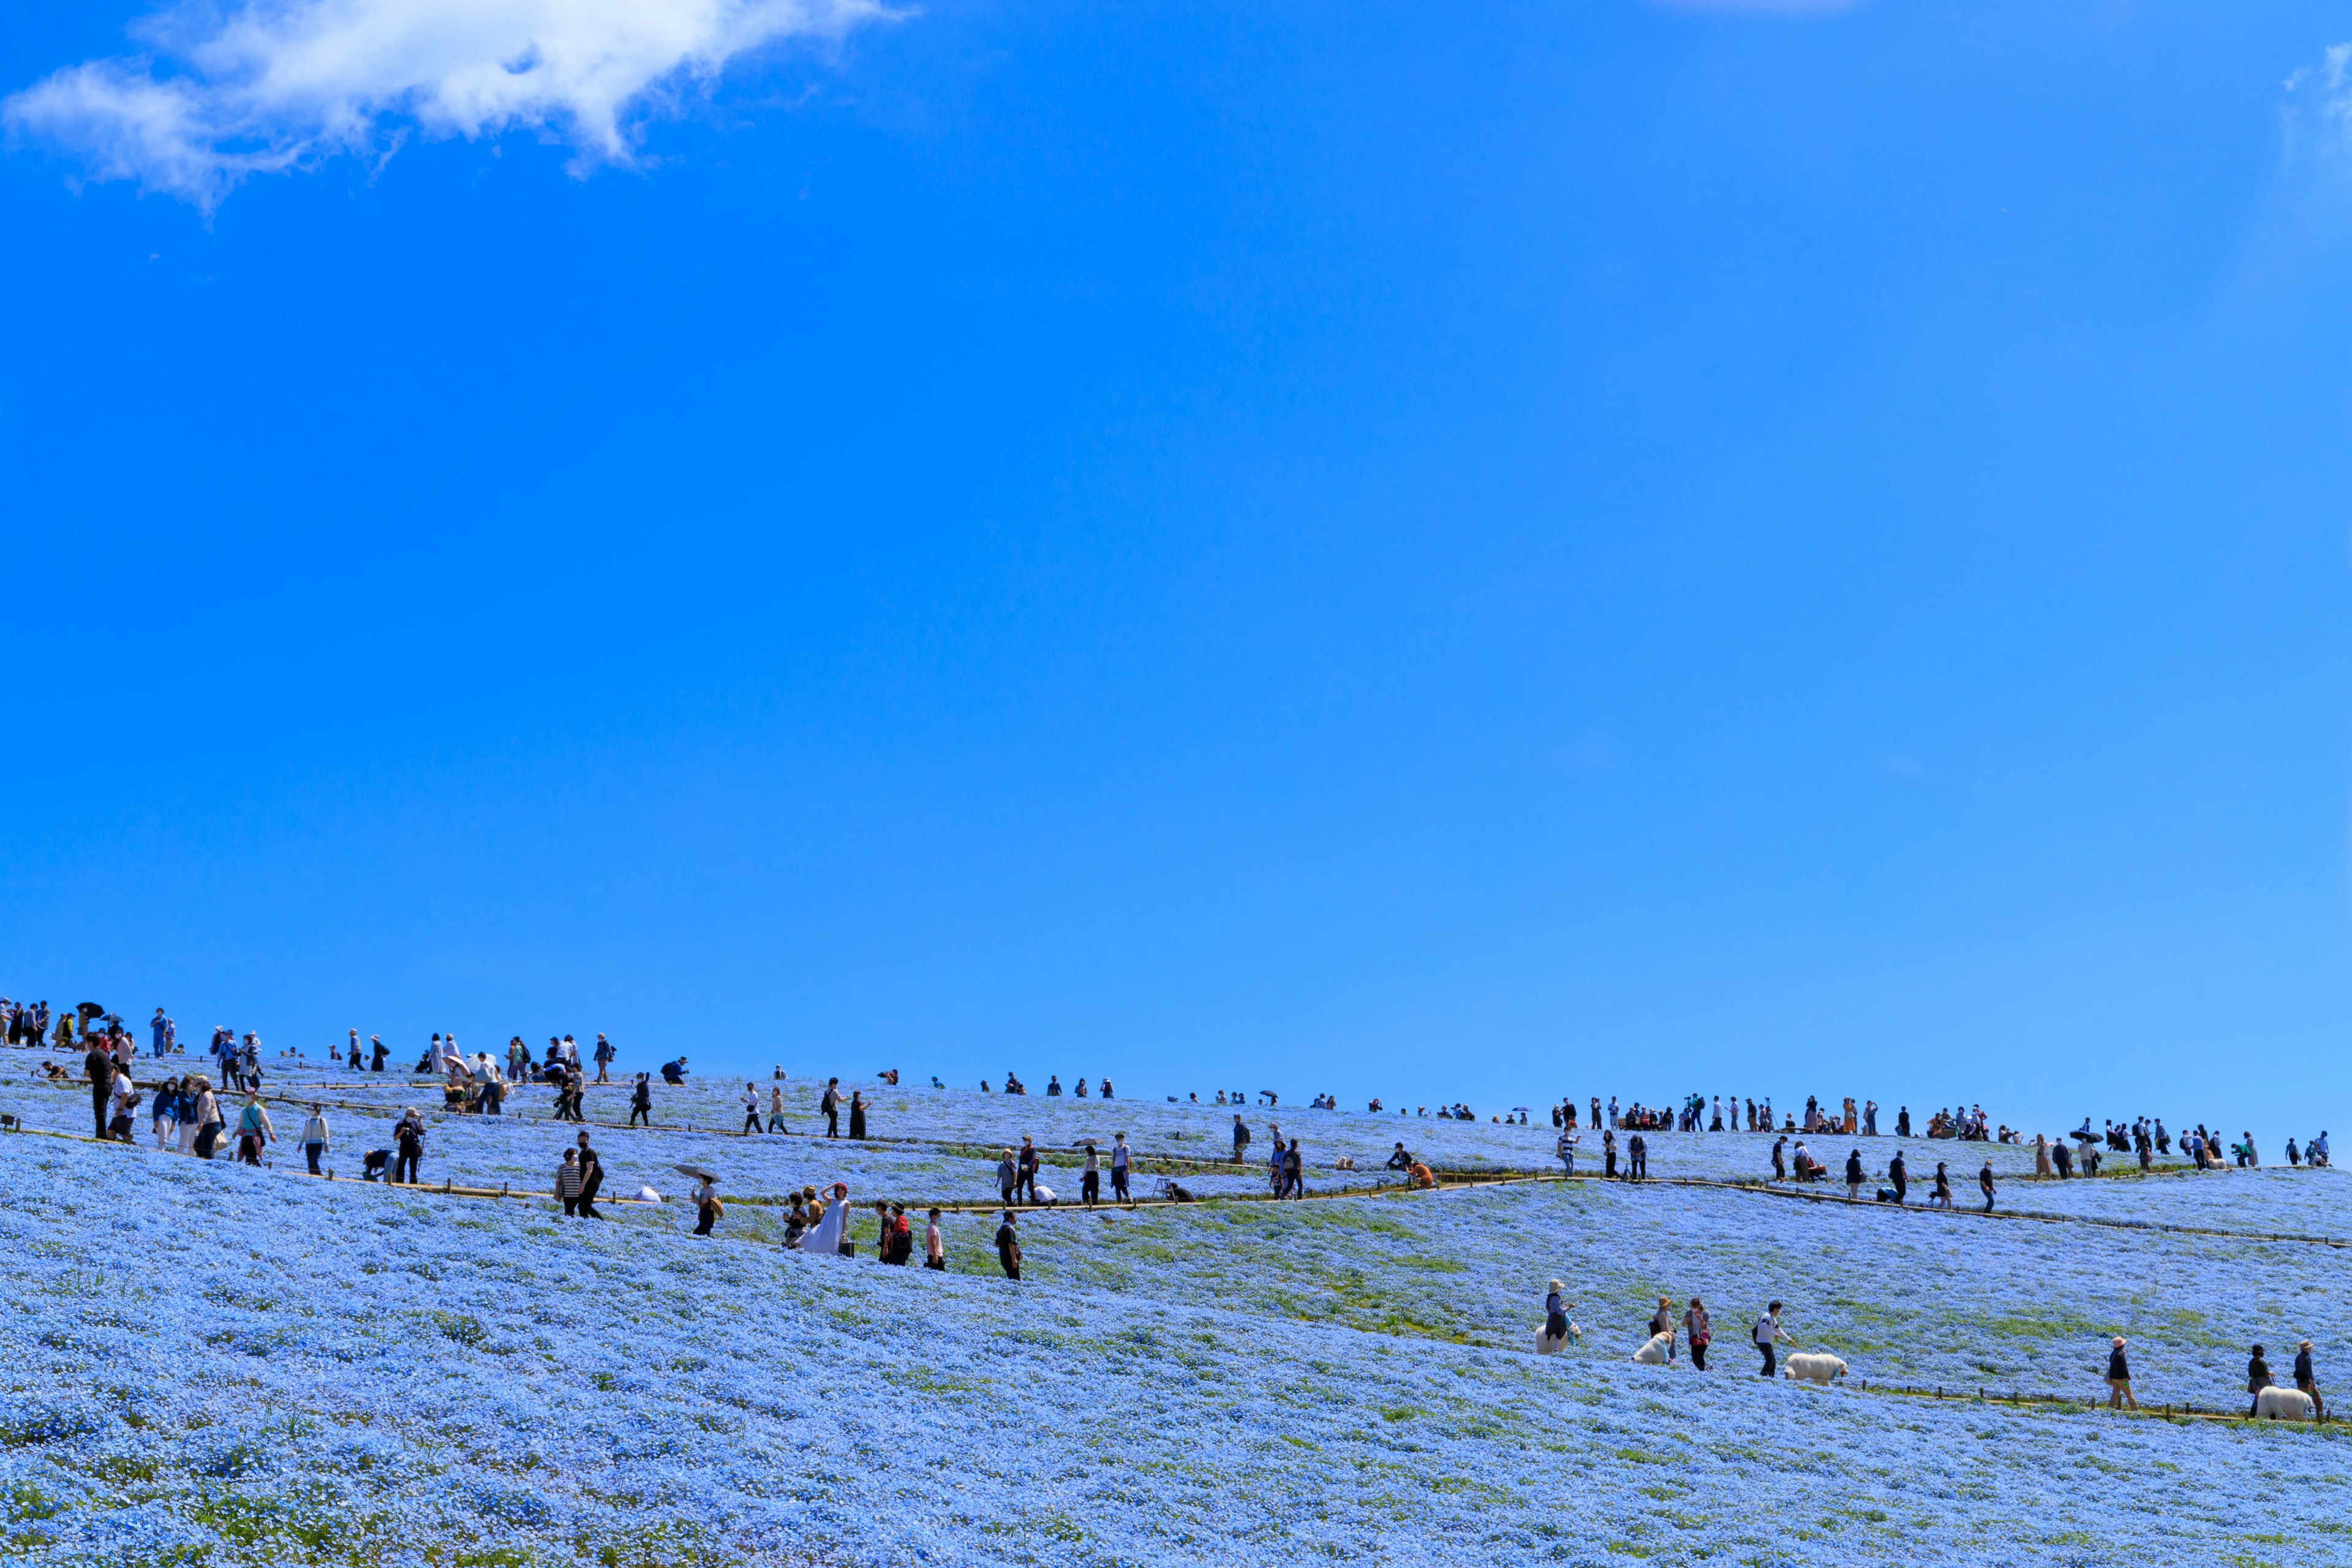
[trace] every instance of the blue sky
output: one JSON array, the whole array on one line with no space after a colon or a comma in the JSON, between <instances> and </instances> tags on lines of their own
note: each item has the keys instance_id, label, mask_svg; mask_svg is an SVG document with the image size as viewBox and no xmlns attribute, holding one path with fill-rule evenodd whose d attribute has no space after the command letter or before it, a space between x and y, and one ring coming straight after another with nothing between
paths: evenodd
<instances>
[{"instance_id":1,"label":"blue sky","mask_svg":"<svg viewBox=\"0 0 2352 1568\"><path fill-rule=\"evenodd\" d=\"M518 3L364 0L404 42L326 68L336 24L300 0L277 32L42 0L2 38L10 142L0 174L0 437L12 620L0 814L0 990L259 1029L268 1042L608 1031L637 1059L1117 1079L1130 1094L1242 1086L1492 1108L1558 1097L1854 1094L1919 1108L1965 1099L2029 1127L2143 1111L2306 1136L2352 1103L2346 1054L2352 163L2341 9L2056 3L1706 10L1628 3L1481 7L927 5L892 16L716 1L614 5L633 78L567 77L612 41Z\"/></svg>"}]
</instances>

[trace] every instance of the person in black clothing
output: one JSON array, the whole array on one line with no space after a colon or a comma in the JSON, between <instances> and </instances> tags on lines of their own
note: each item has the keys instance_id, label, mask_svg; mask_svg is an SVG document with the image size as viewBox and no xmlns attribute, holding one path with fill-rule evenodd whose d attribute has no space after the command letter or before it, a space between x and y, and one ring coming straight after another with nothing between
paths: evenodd
<instances>
[{"instance_id":1,"label":"person in black clothing","mask_svg":"<svg viewBox=\"0 0 2352 1568\"><path fill-rule=\"evenodd\" d=\"M1786 1180L1787 1173L1783 1152L1787 1140L1785 1136L1777 1138L1770 1153L1774 1182Z\"/></svg>"},{"instance_id":2,"label":"person in black clothing","mask_svg":"<svg viewBox=\"0 0 2352 1568\"><path fill-rule=\"evenodd\" d=\"M1618 1174L1618 1159L1614 1129L1603 1131L1604 1178L1614 1179Z\"/></svg>"},{"instance_id":3,"label":"person in black clothing","mask_svg":"<svg viewBox=\"0 0 2352 1568\"><path fill-rule=\"evenodd\" d=\"M1232 1134L1233 1160L1237 1163L1244 1160L1246 1149L1252 1139L1251 1131L1237 1112L1234 1117Z\"/></svg>"},{"instance_id":4,"label":"person in black clothing","mask_svg":"<svg viewBox=\"0 0 2352 1568\"><path fill-rule=\"evenodd\" d=\"M109 1139L110 1104L117 1069L113 1058L104 1049L94 1045L86 1057L86 1068L90 1082L96 1137L101 1141Z\"/></svg>"},{"instance_id":5,"label":"person in black clothing","mask_svg":"<svg viewBox=\"0 0 2352 1568\"><path fill-rule=\"evenodd\" d=\"M1015 1194L1025 1194L1027 1201L1033 1204L1037 1202L1035 1191L1036 1178L1041 1160L1031 1139L1024 1136L1016 1162L1015 1183Z\"/></svg>"},{"instance_id":6,"label":"person in black clothing","mask_svg":"<svg viewBox=\"0 0 2352 1568\"><path fill-rule=\"evenodd\" d=\"M1857 1200L1864 1177L1864 1169L1857 1148L1851 1152L1845 1165L1844 1173L1850 1202Z\"/></svg>"},{"instance_id":7,"label":"person in black clothing","mask_svg":"<svg viewBox=\"0 0 2352 1568\"><path fill-rule=\"evenodd\" d=\"M839 1117L841 1102L837 1089L838 1078L830 1079L821 1099L821 1110L827 1120L827 1137L839 1138Z\"/></svg>"},{"instance_id":8,"label":"person in black clothing","mask_svg":"<svg viewBox=\"0 0 2352 1568\"><path fill-rule=\"evenodd\" d=\"M577 1160L580 1178L577 1214L582 1218L605 1218L594 1207L594 1201L605 1176L598 1153L590 1144L588 1133L583 1131L577 1136Z\"/></svg>"},{"instance_id":9,"label":"person in black clothing","mask_svg":"<svg viewBox=\"0 0 2352 1568\"><path fill-rule=\"evenodd\" d=\"M683 1057L662 1065L660 1068L661 1075L665 1081L673 1086L684 1086L687 1058Z\"/></svg>"},{"instance_id":10,"label":"person in black clothing","mask_svg":"<svg viewBox=\"0 0 2352 1568\"><path fill-rule=\"evenodd\" d=\"M1906 1106L1899 1109L1896 1128L1897 1136L1906 1138L1912 1135L1909 1114Z\"/></svg>"},{"instance_id":11,"label":"person in black clothing","mask_svg":"<svg viewBox=\"0 0 2352 1568\"><path fill-rule=\"evenodd\" d=\"M1995 1177L1988 1156L1981 1167L1979 1175L1979 1182L1984 1201L1984 1213L1993 1213L1995 1194Z\"/></svg>"},{"instance_id":12,"label":"person in black clothing","mask_svg":"<svg viewBox=\"0 0 2352 1568\"><path fill-rule=\"evenodd\" d=\"M2294 1366L2295 1386L2312 1398L2315 1418L2322 1421L2326 1419L2324 1403L2316 1387L2313 1363L2312 1342L2305 1339L2300 1344Z\"/></svg>"},{"instance_id":13,"label":"person in black clothing","mask_svg":"<svg viewBox=\"0 0 2352 1568\"><path fill-rule=\"evenodd\" d=\"M1014 1280L1020 1279L1022 1258L1013 1212L1008 1208L1003 1214L1002 1222L995 1237L995 1246L1006 1277Z\"/></svg>"},{"instance_id":14,"label":"person in black clothing","mask_svg":"<svg viewBox=\"0 0 2352 1568\"><path fill-rule=\"evenodd\" d=\"M394 1184L415 1184L419 1179L419 1164L424 1139L422 1121L411 1113L398 1124L395 1132L397 1152L391 1179Z\"/></svg>"},{"instance_id":15,"label":"person in black clothing","mask_svg":"<svg viewBox=\"0 0 2352 1568\"><path fill-rule=\"evenodd\" d=\"M2259 1394L2263 1389L2272 1386L2273 1381L2264 1355L2264 1347L2258 1343L2252 1346L2247 1371L2247 1390L2252 1397L2249 1413L2251 1419L2259 1410Z\"/></svg>"},{"instance_id":16,"label":"person in black clothing","mask_svg":"<svg viewBox=\"0 0 2352 1568\"><path fill-rule=\"evenodd\" d=\"M1301 1197L1305 1196L1303 1182L1303 1162L1298 1140L1294 1138L1283 1154L1282 1184L1277 1193L1277 1197L1291 1196Z\"/></svg>"},{"instance_id":17,"label":"person in black clothing","mask_svg":"<svg viewBox=\"0 0 2352 1568\"><path fill-rule=\"evenodd\" d=\"M853 1091L850 1102L850 1122L849 1138L863 1141L866 1136L867 1102L863 1100L862 1089Z\"/></svg>"},{"instance_id":18,"label":"person in black clothing","mask_svg":"<svg viewBox=\"0 0 2352 1568\"><path fill-rule=\"evenodd\" d=\"M383 1073L388 1055L388 1049L383 1044L379 1036L371 1036L372 1062L370 1070L376 1073Z\"/></svg>"},{"instance_id":19,"label":"person in black clothing","mask_svg":"<svg viewBox=\"0 0 2352 1568\"><path fill-rule=\"evenodd\" d=\"M2073 1157L2063 1140L2053 1142L2052 1146L2052 1156L2060 1178L2065 1180L2073 1175Z\"/></svg>"},{"instance_id":20,"label":"person in black clothing","mask_svg":"<svg viewBox=\"0 0 2352 1568\"><path fill-rule=\"evenodd\" d=\"M1394 1151L1386 1163L1385 1169L1402 1171L1408 1170L1415 1161L1401 1142L1395 1142Z\"/></svg>"},{"instance_id":21,"label":"person in black clothing","mask_svg":"<svg viewBox=\"0 0 2352 1568\"><path fill-rule=\"evenodd\" d=\"M1893 1189L1895 1201L1899 1206L1906 1202L1907 1188L1907 1171L1901 1150L1897 1149L1890 1162L1888 1174Z\"/></svg>"},{"instance_id":22,"label":"person in black clothing","mask_svg":"<svg viewBox=\"0 0 2352 1568\"><path fill-rule=\"evenodd\" d=\"M2111 1391L2108 1408L2138 1408L2130 1385L2130 1373L2126 1354L2126 1340L2119 1335L2113 1338L2106 1373L2106 1380Z\"/></svg>"},{"instance_id":23,"label":"person in black clothing","mask_svg":"<svg viewBox=\"0 0 2352 1568\"><path fill-rule=\"evenodd\" d=\"M636 1077L631 1099L631 1109L627 1125L633 1127L642 1124L650 1127L649 1114L651 1102L650 1081L647 1074L641 1072Z\"/></svg>"}]
</instances>

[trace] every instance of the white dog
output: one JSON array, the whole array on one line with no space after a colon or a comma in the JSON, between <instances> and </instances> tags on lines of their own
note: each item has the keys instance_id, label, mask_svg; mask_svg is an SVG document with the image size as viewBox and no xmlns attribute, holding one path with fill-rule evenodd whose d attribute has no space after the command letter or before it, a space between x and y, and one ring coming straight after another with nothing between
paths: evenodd
<instances>
[{"instance_id":1,"label":"white dog","mask_svg":"<svg viewBox=\"0 0 2352 1568\"><path fill-rule=\"evenodd\" d=\"M1633 1363L1649 1365L1664 1365L1668 1363L1675 1335L1672 1331L1655 1334L1635 1352L1631 1358Z\"/></svg>"},{"instance_id":2,"label":"white dog","mask_svg":"<svg viewBox=\"0 0 2352 1568\"><path fill-rule=\"evenodd\" d=\"M1789 1379L1806 1381L1827 1387L1837 1378L1846 1374L1848 1368L1842 1359L1829 1353L1796 1353L1789 1356L1783 1364Z\"/></svg>"},{"instance_id":3,"label":"white dog","mask_svg":"<svg viewBox=\"0 0 2352 1568\"><path fill-rule=\"evenodd\" d=\"M2311 1395L2302 1390L2271 1386L2261 1390L2256 1396L2256 1415L2261 1418L2307 1421L2314 1419L2315 1410Z\"/></svg>"},{"instance_id":4,"label":"white dog","mask_svg":"<svg viewBox=\"0 0 2352 1568\"><path fill-rule=\"evenodd\" d=\"M1534 1331L1536 1352L1540 1355L1557 1354L1572 1340L1580 1338L1580 1327L1571 1320L1568 1324L1566 1334L1555 1340L1549 1334L1548 1324L1538 1324Z\"/></svg>"}]
</instances>

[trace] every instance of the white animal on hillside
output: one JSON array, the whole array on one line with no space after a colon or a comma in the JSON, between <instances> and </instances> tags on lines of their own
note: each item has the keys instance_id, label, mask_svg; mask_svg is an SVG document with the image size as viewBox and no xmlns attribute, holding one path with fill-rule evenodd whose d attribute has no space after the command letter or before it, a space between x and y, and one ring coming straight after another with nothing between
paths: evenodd
<instances>
[{"instance_id":1,"label":"white animal on hillside","mask_svg":"<svg viewBox=\"0 0 2352 1568\"><path fill-rule=\"evenodd\" d=\"M2255 1412L2260 1418L2305 1421L2314 1419L2315 1410L2312 1395L2301 1390L2271 1386L2261 1390L2256 1396Z\"/></svg>"},{"instance_id":2,"label":"white animal on hillside","mask_svg":"<svg viewBox=\"0 0 2352 1568\"><path fill-rule=\"evenodd\" d=\"M1847 1364L1841 1359L1829 1353L1798 1353L1788 1356L1784 1363L1788 1377L1793 1380L1808 1381L1825 1387L1848 1372Z\"/></svg>"},{"instance_id":3,"label":"white animal on hillside","mask_svg":"<svg viewBox=\"0 0 2352 1568\"><path fill-rule=\"evenodd\" d=\"M642 1186L635 1195L636 1201L656 1204L661 1204L663 1200L657 1191L649 1185Z\"/></svg>"},{"instance_id":4,"label":"white animal on hillside","mask_svg":"<svg viewBox=\"0 0 2352 1568\"><path fill-rule=\"evenodd\" d=\"M1572 1339L1580 1338L1581 1331L1578 1324L1571 1321L1568 1323L1566 1334L1557 1339L1552 1338L1549 1332L1548 1324L1538 1324L1535 1331L1536 1352L1544 1355L1559 1353Z\"/></svg>"},{"instance_id":5,"label":"white animal on hillside","mask_svg":"<svg viewBox=\"0 0 2352 1568\"><path fill-rule=\"evenodd\" d=\"M1670 1331L1658 1333L1651 1338L1632 1355L1631 1360L1636 1363L1651 1365L1664 1365L1669 1361L1675 1335Z\"/></svg>"}]
</instances>

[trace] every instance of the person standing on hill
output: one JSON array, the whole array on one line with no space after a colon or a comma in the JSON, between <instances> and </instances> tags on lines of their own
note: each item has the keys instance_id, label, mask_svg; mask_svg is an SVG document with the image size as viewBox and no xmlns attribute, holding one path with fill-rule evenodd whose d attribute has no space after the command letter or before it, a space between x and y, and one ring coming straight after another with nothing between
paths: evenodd
<instances>
[{"instance_id":1,"label":"person standing on hill","mask_svg":"<svg viewBox=\"0 0 2352 1568\"><path fill-rule=\"evenodd\" d=\"M627 1124L629 1128L643 1125L650 1129L650 1114L651 1094L649 1075L641 1071L636 1076L632 1092L630 1114Z\"/></svg>"},{"instance_id":2,"label":"person standing on hill","mask_svg":"<svg viewBox=\"0 0 2352 1568\"><path fill-rule=\"evenodd\" d=\"M1004 1274L1010 1280L1021 1279L1022 1256L1013 1211L1008 1208L1003 1213L1001 1225L995 1236L995 1246Z\"/></svg>"},{"instance_id":3,"label":"person standing on hill","mask_svg":"<svg viewBox=\"0 0 2352 1568\"><path fill-rule=\"evenodd\" d=\"M1906 1107L1899 1107L1896 1126L1896 1136L1903 1138L1907 1138L1912 1135L1911 1120Z\"/></svg>"},{"instance_id":4,"label":"person standing on hill","mask_svg":"<svg viewBox=\"0 0 2352 1568\"><path fill-rule=\"evenodd\" d=\"M1031 1137L1024 1135L1016 1165L1016 1193L1025 1195L1026 1201L1033 1205L1036 1203L1036 1179L1041 1159Z\"/></svg>"},{"instance_id":5,"label":"person standing on hill","mask_svg":"<svg viewBox=\"0 0 2352 1568\"><path fill-rule=\"evenodd\" d=\"M929 1221L925 1236L926 1268L936 1271L945 1271L943 1239L940 1224L942 1211L937 1206L929 1210Z\"/></svg>"},{"instance_id":6,"label":"person standing on hill","mask_svg":"<svg viewBox=\"0 0 2352 1568\"><path fill-rule=\"evenodd\" d=\"M1706 1355L1711 1338L1711 1324L1709 1317L1699 1298L1693 1297L1683 1319L1684 1331L1694 1370L1706 1371Z\"/></svg>"},{"instance_id":7,"label":"person standing on hill","mask_svg":"<svg viewBox=\"0 0 2352 1568\"><path fill-rule=\"evenodd\" d=\"M1675 1326L1670 1298L1663 1296L1657 1298L1657 1306L1648 1325L1652 1336L1666 1335L1669 1340L1666 1351L1667 1364L1672 1364L1675 1352L1675 1345L1672 1338Z\"/></svg>"},{"instance_id":8,"label":"person standing on hill","mask_svg":"<svg viewBox=\"0 0 2352 1568\"><path fill-rule=\"evenodd\" d=\"M1124 1131L1117 1131L1110 1155L1110 1163L1114 1200L1132 1203L1129 1183L1130 1154Z\"/></svg>"},{"instance_id":9,"label":"person standing on hill","mask_svg":"<svg viewBox=\"0 0 2352 1568\"><path fill-rule=\"evenodd\" d=\"M1907 1171L1902 1151L1899 1147L1889 1163L1888 1173L1896 1205L1901 1205L1906 1203L1907 1191Z\"/></svg>"},{"instance_id":10,"label":"person standing on hill","mask_svg":"<svg viewBox=\"0 0 2352 1568\"><path fill-rule=\"evenodd\" d=\"M820 1110L827 1121L827 1138L836 1138L840 1136L839 1120L841 1106L841 1098L838 1093L838 1078L828 1079L827 1085L821 1097Z\"/></svg>"},{"instance_id":11,"label":"person standing on hill","mask_svg":"<svg viewBox=\"0 0 2352 1568\"><path fill-rule=\"evenodd\" d=\"M93 1043L86 1057L85 1067L89 1079L95 1137L101 1141L109 1139L110 1110L117 1066L110 1053L99 1044Z\"/></svg>"},{"instance_id":12,"label":"person standing on hill","mask_svg":"<svg viewBox=\"0 0 2352 1568\"><path fill-rule=\"evenodd\" d=\"M1303 1182L1303 1159L1300 1141L1294 1136L1285 1154L1282 1173L1282 1184L1277 1193L1277 1197L1287 1196L1303 1198L1305 1194Z\"/></svg>"},{"instance_id":13,"label":"person standing on hill","mask_svg":"<svg viewBox=\"0 0 2352 1568\"><path fill-rule=\"evenodd\" d=\"M1756 1321L1751 1337L1762 1357L1761 1376L1769 1380L1776 1375L1777 1364L1775 1347L1779 1342L1793 1342L1780 1328L1781 1301L1774 1300L1769 1303L1767 1313Z\"/></svg>"},{"instance_id":14,"label":"person standing on hill","mask_svg":"<svg viewBox=\"0 0 2352 1568\"><path fill-rule=\"evenodd\" d=\"M582 1218L597 1219L605 1218L594 1208L594 1201L604 1179L604 1171L598 1154L591 1144L588 1132L583 1130L577 1136L576 1147L580 1183L577 1214Z\"/></svg>"},{"instance_id":15,"label":"person standing on hill","mask_svg":"<svg viewBox=\"0 0 2352 1568\"><path fill-rule=\"evenodd\" d=\"M1564 1176L1572 1177L1574 1173L1574 1154L1580 1140L1573 1131L1563 1130L1556 1141L1556 1155L1560 1161L1563 1166ZM1397 1146L1402 1152L1402 1143Z\"/></svg>"},{"instance_id":16,"label":"person standing on hill","mask_svg":"<svg viewBox=\"0 0 2352 1568\"><path fill-rule=\"evenodd\" d=\"M2122 1335L2113 1336L2105 1377L2111 1392L2108 1405L2110 1409L2128 1407L2134 1410L2139 1409L2131 1388L2131 1377L2126 1353L2126 1340Z\"/></svg>"},{"instance_id":17,"label":"person standing on hill","mask_svg":"<svg viewBox=\"0 0 2352 1568\"><path fill-rule=\"evenodd\" d=\"M370 1038L371 1060L369 1070L378 1074L384 1072L389 1052L379 1036L371 1035Z\"/></svg>"},{"instance_id":18,"label":"person standing on hill","mask_svg":"<svg viewBox=\"0 0 2352 1568\"><path fill-rule=\"evenodd\" d=\"M1989 1156L1983 1162L1979 1175L1979 1183L1984 1202L1983 1213L1991 1214L1995 1205L1995 1180Z\"/></svg>"},{"instance_id":19,"label":"person standing on hill","mask_svg":"<svg viewBox=\"0 0 2352 1568\"><path fill-rule=\"evenodd\" d=\"M1646 1156L1647 1149L1643 1135L1637 1131L1630 1137L1628 1146L1630 1160L1628 1179L1637 1181L1647 1180Z\"/></svg>"},{"instance_id":20,"label":"person standing on hill","mask_svg":"<svg viewBox=\"0 0 2352 1568\"><path fill-rule=\"evenodd\" d=\"M2326 1418L2324 1402L2316 1387L2313 1361L2312 1342L2306 1338L2301 1342L2294 1366L2294 1385L2312 1398L2316 1420L2325 1422Z\"/></svg>"},{"instance_id":21,"label":"person standing on hill","mask_svg":"<svg viewBox=\"0 0 2352 1568\"><path fill-rule=\"evenodd\" d=\"M1091 1141L1084 1145L1084 1161L1081 1184L1081 1197L1085 1206L1093 1207L1098 1203L1100 1185L1100 1162L1097 1146Z\"/></svg>"},{"instance_id":22,"label":"person standing on hill","mask_svg":"<svg viewBox=\"0 0 2352 1568\"><path fill-rule=\"evenodd\" d=\"M1845 1177L1850 1203L1858 1201L1864 1176L1864 1165L1857 1148L1852 1151L1845 1164Z\"/></svg>"},{"instance_id":23,"label":"person standing on hill","mask_svg":"<svg viewBox=\"0 0 2352 1568\"><path fill-rule=\"evenodd\" d=\"M554 1194L561 1204L562 1212L566 1216L576 1215L581 1187L581 1173L575 1151L566 1148L554 1177Z\"/></svg>"},{"instance_id":24,"label":"person standing on hill","mask_svg":"<svg viewBox=\"0 0 2352 1568\"><path fill-rule=\"evenodd\" d=\"M1233 1161L1237 1163L1244 1162L1247 1147L1252 1140L1251 1131L1237 1111L1234 1119L1232 1133Z\"/></svg>"},{"instance_id":25,"label":"person standing on hill","mask_svg":"<svg viewBox=\"0 0 2352 1568\"><path fill-rule=\"evenodd\" d=\"M320 1102L311 1102L309 1107L309 1115L302 1131L302 1142L309 1174L320 1175L320 1161L330 1142L330 1130Z\"/></svg>"},{"instance_id":26,"label":"person standing on hill","mask_svg":"<svg viewBox=\"0 0 2352 1568\"><path fill-rule=\"evenodd\" d=\"M862 1089L853 1091L849 1104L850 1122L849 1137L855 1141L864 1141L867 1135L867 1115L868 1106L863 1098Z\"/></svg>"},{"instance_id":27,"label":"person standing on hill","mask_svg":"<svg viewBox=\"0 0 2352 1568\"><path fill-rule=\"evenodd\" d=\"M2249 1418L2254 1417L2259 1413L2259 1398L2261 1391L2273 1385L2273 1381L2264 1355L2264 1347L2258 1343L2252 1346L2247 1370L2247 1390L2253 1398L2250 1405Z\"/></svg>"},{"instance_id":28,"label":"person standing on hill","mask_svg":"<svg viewBox=\"0 0 2352 1568\"><path fill-rule=\"evenodd\" d=\"M1019 1173L1013 1152L1009 1148L1004 1150L997 1168L997 1182L1003 1204L1009 1205L1013 1202L1019 1183Z\"/></svg>"},{"instance_id":29,"label":"person standing on hill","mask_svg":"<svg viewBox=\"0 0 2352 1568\"><path fill-rule=\"evenodd\" d=\"M1770 1152L1770 1157L1773 1173L1772 1181L1779 1182L1786 1180L1787 1173L1783 1152L1788 1140L1784 1137L1777 1137Z\"/></svg>"},{"instance_id":30,"label":"person standing on hill","mask_svg":"<svg viewBox=\"0 0 2352 1568\"><path fill-rule=\"evenodd\" d=\"M413 1108L406 1110L394 1128L395 1152L392 1179L393 1184L415 1184L419 1179L419 1168L424 1140L424 1129L420 1113Z\"/></svg>"},{"instance_id":31,"label":"person standing on hill","mask_svg":"<svg viewBox=\"0 0 2352 1568\"><path fill-rule=\"evenodd\" d=\"M266 1143L275 1142L274 1129L268 1112L261 1101L259 1091L256 1089L250 1093L239 1115L237 1160L249 1165L259 1165L261 1153Z\"/></svg>"}]
</instances>

